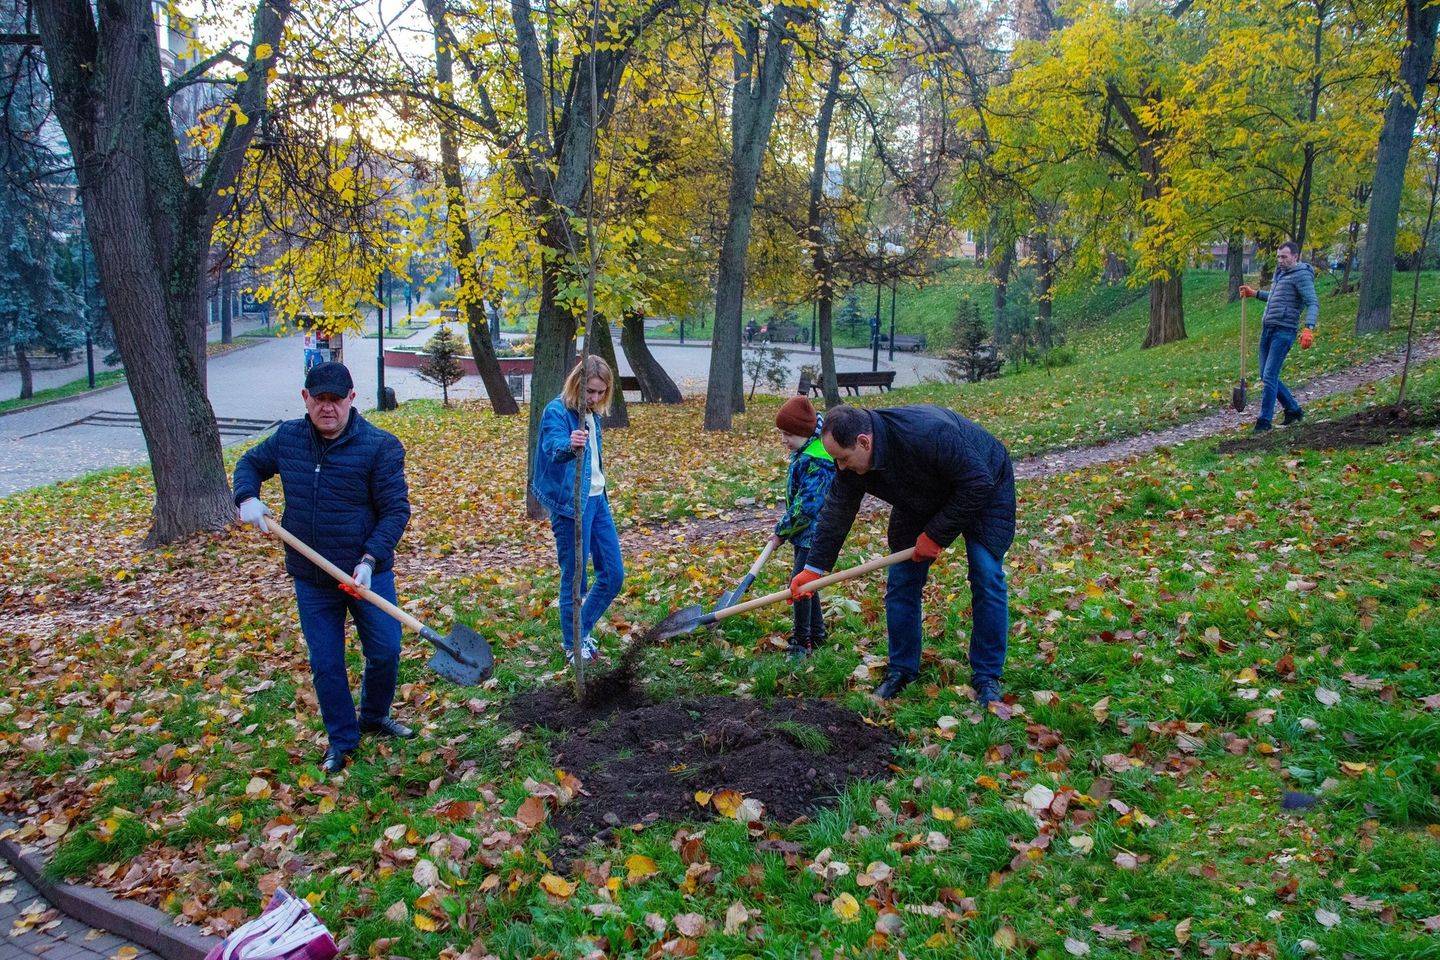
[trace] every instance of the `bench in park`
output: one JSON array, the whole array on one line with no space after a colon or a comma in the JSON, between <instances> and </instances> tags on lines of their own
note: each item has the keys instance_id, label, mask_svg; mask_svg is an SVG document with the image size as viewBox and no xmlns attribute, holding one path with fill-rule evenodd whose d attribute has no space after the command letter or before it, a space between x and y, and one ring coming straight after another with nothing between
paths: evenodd
<instances>
[{"instance_id":1,"label":"bench in park","mask_svg":"<svg viewBox=\"0 0 1440 960\"><path fill-rule=\"evenodd\" d=\"M892 388L896 372L891 371L862 371L837 373L837 388L848 391L851 396L858 396L860 389L864 387L877 387L882 393ZM818 395L822 393L823 387L819 380L812 381L807 373L802 373L797 390L798 395Z\"/></svg>"}]
</instances>

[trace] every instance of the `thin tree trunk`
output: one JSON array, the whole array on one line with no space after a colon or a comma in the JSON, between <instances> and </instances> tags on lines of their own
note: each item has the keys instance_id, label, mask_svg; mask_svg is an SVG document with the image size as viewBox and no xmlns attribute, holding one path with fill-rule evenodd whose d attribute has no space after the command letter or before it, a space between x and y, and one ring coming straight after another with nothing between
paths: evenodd
<instances>
[{"instance_id":1,"label":"thin tree trunk","mask_svg":"<svg viewBox=\"0 0 1440 960\"><path fill-rule=\"evenodd\" d=\"M1037 327L1036 332L1037 346L1043 351L1047 351L1053 347L1053 289L1055 263L1047 233L1042 232L1035 239L1035 245L1038 252L1038 270L1036 288Z\"/></svg>"},{"instance_id":2,"label":"thin tree trunk","mask_svg":"<svg viewBox=\"0 0 1440 960\"><path fill-rule=\"evenodd\" d=\"M484 309L482 282L475 259L473 238L468 219L468 210L459 158L455 115L449 108L453 87L453 54L445 38L450 34L446 23L445 0L426 0L425 8L436 34L435 74L441 97L446 103L438 119L442 175L447 193L447 230L452 264L461 280L461 301L465 309L467 337L473 358L494 412L499 415L518 415L519 407L501 370L488 321Z\"/></svg>"},{"instance_id":3,"label":"thin tree trunk","mask_svg":"<svg viewBox=\"0 0 1440 960\"><path fill-rule=\"evenodd\" d=\"M21 381L21 386L19 399L29 399L33 397L34 388L32 367L26 349L17 345L13 349Z\"/></svg>"},{"instance_id":4,"label":"thin tree trunk","mask_svg":"<svg viewBox=\"0 0 1440 960\"><path fill-rule=\"evenodd\" d=\"M223 269L221 273L221 344L231 344L233 337L233 304L232 281L231 272L227 269Z\"/></svg>"},{"instance_id":5,"label":"thin tree trunk","mask_svg":"<svg viewBox=\"0 0 1440 960\"><path fill-rule=\"evenodd\" d=\"M823 204L826 167L831 126L844 63L838 50L832 57L817 123L816 144L810 182L807 218L807 238L812 248L814 274L817 279L817 326L820 340L821 384L827 409L840 403L833 345L833 270L825 227ZM856 4L852 1L845 5L836 39L842 44L848 38Z\"/></svg>"},{"instance_id":6,"label":"thin tree trunk","mask_svg":"<svg viewBox=\"0 0 1440 960\"><path fill-rule=\"evenodd\" d=\"M732 175L727 204L727 225L718 263L715 316L704 423L705 430L730 430L733 415L744 410L743 375L741 369L741 328L748 249L758 177L791 57L790 24L806 15L802 9L778 5L770 15L761 53L761 24L754 20L744 26L744 44L733 56L734 77L732 111Z\"/></svg>"},{"instance_id":7,"label":"thin tree trunk","mask_svg":"<svg viewBox=\"0 0 1440 960\"><path fill-rule=\"evenodd\" d=\"M622 348L639 383L644 401L677 404L682 402L683 397L677 385L654 356L646 341L643 314L637 311L627 311L623 317L621 334Z\"/></svg>"},{"instance_id":8,"label":"thin tree trunk","mask_svg":"<svg viewBox=\"0 0 1440 960\"><path fill-rule=\"evenodd\" d=\"M1005 234L1001 234L999 246L992 251L993 307L994 336L998 346L1004 328L1003 315L1007 305L1007 290L1014 263L1014 239Z\"/></svg>"},{"instance_id":9,"label":"thin tree trunk","mask_svg":"<svg viewBox=\"0 0 1440 960\"><path fill-rule=\"evenodd\" d=\"M1400 85L1389 97L1380 134L1361 264L1361 277L1355 329L1358 334L1389 329L1392 306L1392 288L1398 220L1406 170L1418 112L1434 54L1437 26L1440 22L1440 6L1423 0L1405 0L1406 42L1400 61Z\"/></svg>"},{"instance_id":10,"label":"thin tree trunk","mask_svg":"<svg viewBox=\"0 0 1440 960\"><path fill-rule=\"evenodd\" d=\"M1245 240L1243 234L1232 234L1227 241L1226 256L1227 286L1227 302L1232 303L1237 302L1240 298L1240 289L1244 281L1244 254Z\"/></svg>"},{"instance_id":11,"label":"thin tree trunk","mask_svg":"<svg viewBox=\"0 0 1440 960\"><path fill-rule=\"evenodd\" d=\"M1106 260L1102 275L1102 279L1109 284L1117 284L1123 282L1127 276L1129 271L1128 265L1125 259L1114 251L1107 251Z\"/></svg>"}]
</instances>

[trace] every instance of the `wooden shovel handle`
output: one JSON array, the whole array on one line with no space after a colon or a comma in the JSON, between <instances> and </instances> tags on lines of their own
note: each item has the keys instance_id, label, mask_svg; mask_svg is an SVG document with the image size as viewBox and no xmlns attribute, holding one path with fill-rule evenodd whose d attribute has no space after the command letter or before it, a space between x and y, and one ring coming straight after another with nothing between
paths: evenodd
<instances>
[{"instance_id":1,"label":"wooden shovel handle","mask_svg":"<svg viewBox=\"0 0 1440 960\"><path fill-rule=\"evenodd\" d=\"M877 570L910 560L914 552L914 547L873 559L854 567L825 576L806 585L805 593L810 593L831 585L862 576ZM716 611L711 616L716 620L743 613L785 600L790 597L790 591L786 589Z\"/></svg>"},{"instance_id":2,"label":"wooden shovel handle","mask_svg":"<svg viewBox=\"0 0 1440 960\"><path fill-rule=\"evenodd\" d=\"M774 550L776 545L774 540L770 538L767 542L761 553L753 564L749 571L750 577L755 578L768 561Z\"/></svg>"},{"instance_id":3,"label":"wooden shovel handle","mask_svg":"<svg viewBox=\"0 0 1440 960\"><path fill-rule=\"evenodd\" d=\"M266 525L273 534L340 582L349 586L362 597L417 633L424 633L425 627L418 619L368 588L363 587L350 576L281 526L278 517L267 517Z\"/></svg>"}]
</instances>

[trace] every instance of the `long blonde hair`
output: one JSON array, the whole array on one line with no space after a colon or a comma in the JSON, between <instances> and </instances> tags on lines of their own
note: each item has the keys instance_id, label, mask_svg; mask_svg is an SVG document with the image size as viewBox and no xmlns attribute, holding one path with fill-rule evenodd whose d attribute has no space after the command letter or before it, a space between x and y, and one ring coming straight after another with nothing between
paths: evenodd
<instances>
[{"instance_id":1,"label":"long blonde hair","mask_svg":"<svg viewBox=\"0 0 1440 960\"><path fill-rule=\"evenodd\" d=\"M565 379L561 392L561 396L566 406L578 413L586 412L584 400L585 385L590 378L598 377L606 384L606 390L603 398L594 411L601 414L609 414L612 402L614 387L614 377L612 369L604 359L597 355L587 355L583 364L577 363Z\"/></svg>"}]
</instances>

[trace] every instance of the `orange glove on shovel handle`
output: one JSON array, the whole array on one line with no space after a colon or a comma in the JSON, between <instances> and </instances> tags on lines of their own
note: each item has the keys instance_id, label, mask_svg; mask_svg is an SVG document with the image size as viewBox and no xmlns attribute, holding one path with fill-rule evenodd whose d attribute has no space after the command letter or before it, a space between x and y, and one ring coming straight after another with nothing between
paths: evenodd
<instances>
[{"instance_id":1,"label":"orange glove on shovel handle","mask_svg":"<svg viewBox=\"0 0 1440 960\"><path fill-rule=\"evenodd\" d=\"M786 603L792 604L798 599L802 599L804 595L803 588L808 584L822 578L824 574L803 568L790 582L790 596Z\"/></svg>"},{"instance_id":2,"label":"orange glove on shovel handle","mask_svg":"<svg viewBox=\"0 0 1440 960\"><path fill-rule=\"evenodd\" d=\"M938 557L944 548L930 538L927 534L922 532L916 542L912 561L916 562L933 561Z\"/></svg>"}]
</instances>

